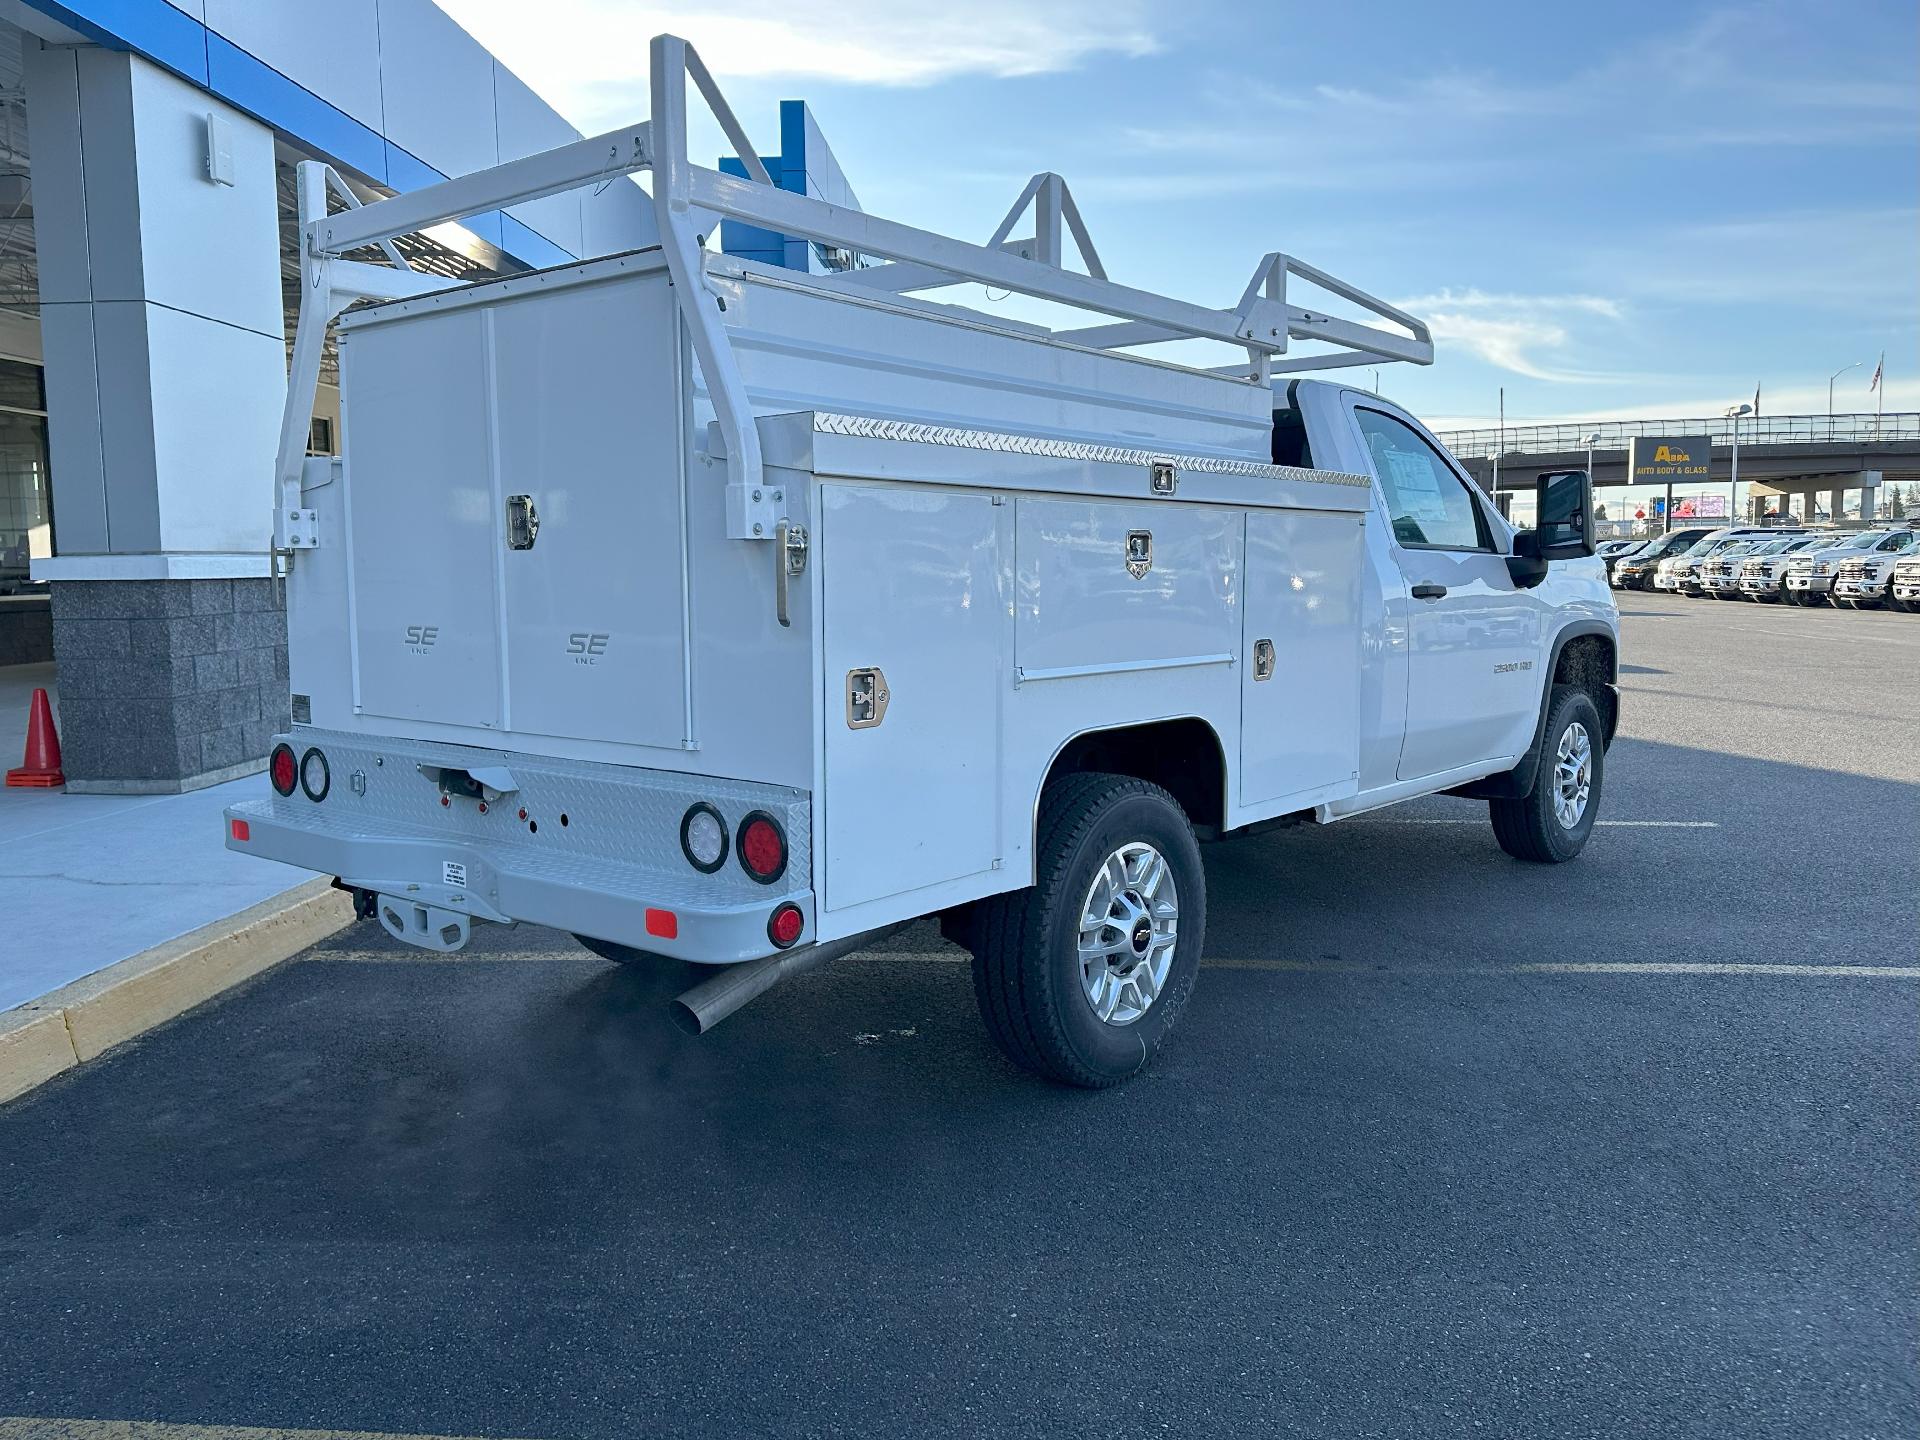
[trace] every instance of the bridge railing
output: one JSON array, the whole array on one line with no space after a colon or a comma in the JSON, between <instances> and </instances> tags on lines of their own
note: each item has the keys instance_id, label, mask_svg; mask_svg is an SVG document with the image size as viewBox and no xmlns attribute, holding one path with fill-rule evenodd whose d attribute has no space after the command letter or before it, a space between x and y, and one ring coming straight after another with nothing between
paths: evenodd
<instances>
[{"instance_id":1,"label":"bridge railing","mask_svg":"<svg viewBox=\"0 0 1920 1440\"><path fill-rule=\"evenodd\" d=\"M1594 450L1622 450L1630 437L1708 435L1716 445L1730 444L1734 421L1723 417L1589 422L1473 429L1438 433L1437 437L1459 459L1484 458L1496 454L1547 454L1585 451L1587 435L1595 435ZM1795 415L1744 417L1737 423L1740 444L1822 443L1867 444L1920 440L1920 412L1890 412L1885 414Z\"/></svg>"}]
</instances>

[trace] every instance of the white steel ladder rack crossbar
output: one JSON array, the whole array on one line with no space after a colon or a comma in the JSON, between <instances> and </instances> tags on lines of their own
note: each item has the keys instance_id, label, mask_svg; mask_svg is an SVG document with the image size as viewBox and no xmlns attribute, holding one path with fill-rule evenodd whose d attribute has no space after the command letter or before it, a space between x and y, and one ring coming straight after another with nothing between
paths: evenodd
<instances>
[{"instance_id":1,"label":"white steel ladder rack crossbar","mask_svg":"<svg viewBox=\"0 0 1920 1440\"><path fill-rule=\"evenodd\" d=\"M987 245L974 244L777 188L697 53L679 37L661 35L650 43L652 119L363 206L324 163L300 165L299 202L304 283L277 472L276 551L304 546L296 520L308 425L327 327L346 306L362 298L399 300L461 283L408 270L390 243L401 235L647 170L664 257L723 438L728 474L728 535L740 539L773 539L779 519L762 499L759 434L722 315L724 300L706 280L703 239L695 230L696 212L713 213L890 263L824 277L824 283L853 290L913 291L972 281L1109 317L1105 324L1054 332L1050 338L1075 345L1114 350L1178 340L1207 339L1245 348L1248 360L1215 372L1265 387L1279 373L1401 360L1427 365L1434 357L1430 331L1420 319L1279 251L1264 256L1234 309L1210 308L1109 280L1064 181L1049 172L1034 177ZM748 171L745 179L691 164L687 148L686 81L691 78ZM1285 289L1288 275L1296 275L1407 331L1397 333L1290 304ZM1313 339L1341 347L1330 353L1284 359L1290 339ZM347 260L345 254L380 245L400 269ZM1089 274L1062 268L1062 238L1071 235ZM1030 202L1036 219L1033 240L1007 238ZM329 183L348 201L347 211L327 214Z\"/></svg>"}]
</instances>

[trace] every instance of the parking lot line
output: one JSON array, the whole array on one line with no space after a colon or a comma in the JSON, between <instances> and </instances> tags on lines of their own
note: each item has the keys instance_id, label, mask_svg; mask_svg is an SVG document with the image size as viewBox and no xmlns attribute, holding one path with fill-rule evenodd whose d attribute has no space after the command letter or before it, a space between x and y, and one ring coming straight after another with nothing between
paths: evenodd
<instances>
[{"instance_id":1,"label":"parking lot line","mask_svg":"<svg viewBox=\"0 0 1920 1440\"><path fill-rule=\"evenodd\" d=\"M1694 962L1527 962L1507 964L1378 964L1360 962L1205 956L1201 968L1237 970L1390 976L1586 975L1777 976L1800 978L1823 978L1920 980L1920 966L1891 966ZM965 964L970 960L966 953L956 948L950 951L869 951L856 958L912 962Z\"/></svg>"},{"instance_id":2,"label":"parking lot line","mask_svg":"<svg viewBox=\"0 0 1920 1440\"><path fill-rule=\"evenodd\" d=\"M1705 829L1720 828L1719 822L1699 820L1599 820L1594 823L1599 827ZM1463 825L1480 826L1489 823L1483 818L1371 817L1361 820L1356 817L1357 823L1413 825Z\"/></svg>"},{"instance_id":3,"label":"parking lot line","mask_svg":"<svg viewBox=\"0 0 1920 1440\"><path fill-rule=\"evenodd\" d=\"M452 1437L392 1433L169 1423L165 1422L66 1418L0 1417L0 1440L460 1440Z\"/></svg>"}]
</instances>

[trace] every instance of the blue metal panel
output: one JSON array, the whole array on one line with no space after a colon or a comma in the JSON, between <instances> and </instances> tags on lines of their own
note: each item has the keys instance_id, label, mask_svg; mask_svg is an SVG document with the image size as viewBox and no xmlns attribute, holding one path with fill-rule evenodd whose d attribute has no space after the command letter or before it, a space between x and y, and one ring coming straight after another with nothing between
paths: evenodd
<instances>
[{"instance_id":1,"label":"blue metal panel","mask_svg":"<svg viewBox=\"0 0 1920 1440\"><path fill-rule=\"evenodd\" d=\"M806 102L788 99L779 104L782 155L762 158L776 187L858 210L858 203ZM805 271L817 269L811 244L775 232L722 219L721 246L725 253ZM745 163L734 157L721 157L719 165L723 173L746 177Z\"/></svg>"},{"instance_id":2,"label":"blue metal panel","mask_svg":"<svg viewBox=\"0 0 1920 1440\"><path fill-rule=\"evenodd\" d=\"M136 52L204 87L208 82L207 30L201 23L164 0L46 0L25 0L30 7L112 49Z\"/></svg>"},{"instance_id":3,"label":"blue metal panel","mask_svg":"<svg viewBox=\"0 0 1920 1440\"><path fill-rule=\"evenodd\" d=\"M537 268L563 264L577 258L565 249L547 239L511 215L502 213L499 217L503 239L501 248L524 262Z\"/></svg>"},{"instance_id":4,"label":"blue metal panel","mask_svg":"<svg viewBox=\"0 0 1920 1440\"><path fill-rule=\"evenodd\" d=\"M380 185L394 185L387 146L380 135L218 35L207 32L208 87L215 95ZM433 180L444 178L433 172Z\"/></svg>"}]
</instances>

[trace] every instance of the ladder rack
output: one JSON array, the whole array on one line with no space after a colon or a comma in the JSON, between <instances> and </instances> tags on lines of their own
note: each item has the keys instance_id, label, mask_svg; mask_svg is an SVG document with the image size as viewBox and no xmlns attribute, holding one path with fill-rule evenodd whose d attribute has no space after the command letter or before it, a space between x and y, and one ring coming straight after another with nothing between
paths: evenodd
<instances>
[{"instance_id":1,"label":"ladder rack","mask_svg":"<svg viewBox=\"0 0 1920 1440\"><path fill-rule=\"evenodd\" d=\"M1064 179L1048 172L1034 177L986 244L975 244L777 188L698 54L678 36L662 35L650 42L652 119L363 206L326 164L300 164L299 205L304 281L277 472L276 552L300 547L300 485L308 425L327 326L357 299L399 299L459 284L410 270L391 243L395 237L645 170L651 172L651 196L667 267L724 439L728 478L728 534L735 539L767 538L778 517L760 513L751 497L762 489L759 435L723 318L724 300L706 281L704 238L695 229L699 213L717 214L885 262L822 277L851 293L924 290L973 281L1105 316L1103 323L1051 333L1063 343L1113 350L1202 338L1245 348L1247 360L1213 372L1263 388L1285 373L1401 360L1428 365L1434 357L1430 331L1419 319L1280 251L1264 255L1234 308L1210 308L1108 279ZM692 164L687 154L687 80L691 79L748 171L744 179ZM1396 326L1390 331L1291 304L1287 277L1297 276ZM1291 339L1322 341L1337 347L1326 354L1286 357ZM348 253L375 245L385 250L392 266L347 260ZM1088 273L1065 269L1063 251L1070 236ZM1009 239L1027 209L1035 215L1032 238ZM348 210L328 215L329 188L347 200Z\"/></svg>"}]
</instances>

